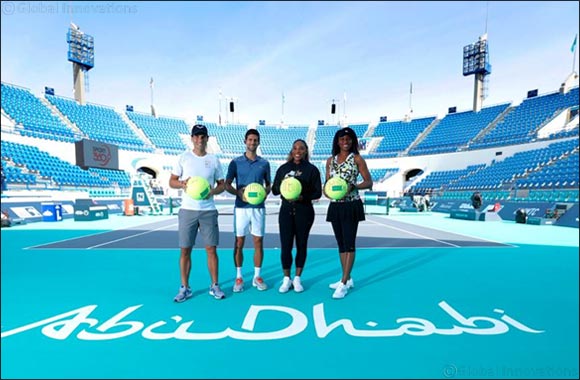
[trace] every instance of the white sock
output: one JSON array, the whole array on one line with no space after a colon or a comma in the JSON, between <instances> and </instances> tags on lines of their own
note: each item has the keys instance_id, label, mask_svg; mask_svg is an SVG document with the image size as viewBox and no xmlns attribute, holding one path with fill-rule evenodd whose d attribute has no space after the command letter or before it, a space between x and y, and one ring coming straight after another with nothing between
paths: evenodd
<instances>
[{"instance_id":1,"label":"white sock","mask_svg":"<svg viewBox=\"0 0 580 380\"><path fill-rule=\"evenodd\" d=\"M237 273L237 278L242 278L242 267L236 267Z\"/></svg>"},{"instance_id":2,"label":"white sock","mask_svg":"<svg viewBox=\"0 0 580 380\"><path fill-rule=\"evenodd\" d=\"M260 276L261 267L260 269L260 267L255 267L254 269L255 271L254 276L255 278Z\"/></svg>"}]
</instances>

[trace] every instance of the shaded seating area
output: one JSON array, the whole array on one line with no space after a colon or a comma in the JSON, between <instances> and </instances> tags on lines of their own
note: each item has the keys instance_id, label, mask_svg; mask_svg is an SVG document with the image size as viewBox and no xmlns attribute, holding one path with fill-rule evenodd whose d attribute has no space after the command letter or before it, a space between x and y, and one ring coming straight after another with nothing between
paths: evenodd
<instances>
[{"instance_id":1,"label":"shaded seating area","mask_svg":"<svg viewBox=\"0 0 580 380\"><path fill-rule=\"evenodd\" d=\"M81 136L76 136L74 131L65 124L38 98L27 89L8 84L1 83L1 104L2 108L17 124L19 133L24 136L33 137L57 141L72 142L80 140Z\"/></svg>"},{"instance_id":2,"label":"shaded seating area","mask_svg":"<svg viewBox=\"0 0 580 380\"><path fill-rule=\"evenodd\" d=\"M373 133L373 137L383 137L379 144L373 152L366 156L370 158L391 157L395 157L407 149L426 129L435 120L435 116L407 121L403 121L381 122L377 125Z\"/></svg>"},{"instance_id":3,"label":"shaded seating area","mask_svg":"<svg viewBox=\"0 0 580 380\"><path fill-rule=\"evenodd\" d=\"M169 154L178 154L187 148L180 136L181 135L190 136L190 129L184 120L176 118L164 117L154 117L151 115L135 112L126 112L127 117L138 127L142 130L149 140L158 148Z\"/></svg>"},{"instance_id":4,"label":"shaded seating area","mask_svg":"<svg viewBox=\"0 0 580 380\"><path fill-rule=\"evenodd\" d=\"M473 139L485 128L497 118L507 109L508 104L502 104L500 105L483 108L478 112L468 111L458 113L448 114L433 128L425 138L409 151L409 155L415 155L436 154L456 151L460 148L467 146L469 142Z\"/></svg>"},{"instance_id":5,"label":"shaded seating area","mask_svg":"<svg viewBox=\"0 0 580 380\"><path fill-rule=\"evenodd\" d=\"M81 105L74 100L50 95L45 95L48 101L57 107L62 114L63 114L92 140L104 142L116 145L120 148L127 150L147 152L152 152L155 150L149 144L139 138L131 128L113 108L89 103Z\"/></svg>"},{"instance_id":6,"label":"shaded seating area","mask_svg":"<svg viewBox=\"0 0 580 380\"><path fill-rule=\"evenodd\" d=\"M3 167L11 174L9 183L22 183L34 184L41 180L51 187L64 188L96 187L101 188L130 188L129 174L123 171L105 169L91 168L84 170L79 167L43 151L36 147L2 140L1 145ZM17 169L9 169L11 166Z\"/></svg>"},{"instance_id":7,"label":"shaded seating area","mask_svg":"<svg viewBox=\"0 0 580 380\"><path fill-rule=\"evenodd\" d=\"M471 145L471 149L478 149L498 146L518 144L533 141L536 137L538 129L553 118L558 112L569 107L578 106L579 102L579 94L578 87L574 87L566 95L559 92L552 93L545 95L526 99L509 113L490 131Z\"/></svg>"}]
</instances>

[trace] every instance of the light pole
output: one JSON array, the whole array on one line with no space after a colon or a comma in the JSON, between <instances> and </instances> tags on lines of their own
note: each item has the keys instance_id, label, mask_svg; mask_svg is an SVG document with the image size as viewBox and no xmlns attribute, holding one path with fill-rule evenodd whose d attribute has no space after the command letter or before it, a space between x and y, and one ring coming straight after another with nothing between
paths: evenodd
<instances>
[{"instance_id":1,"label":"light pole","mask_svg":"<svg viewBox=\"0 0 580 380\"><path fill-rule=\"evenodd\" d=\"M222 125L221 114L221 109L222 91L220 87L219 89L219 97L218 114L219 123L220 127Z\"/></svg>"},{"instance_id":2,"label":"light pole","mask_svg":"<svg viewBox=\"0 0 580 380\"><path fill-rule=\"evenodd\" d=\"M281 123L283 126L284 122L284 113L285 99L285 95L283 91L282 94L282 112Z\"/></svg>"}]
</instances>

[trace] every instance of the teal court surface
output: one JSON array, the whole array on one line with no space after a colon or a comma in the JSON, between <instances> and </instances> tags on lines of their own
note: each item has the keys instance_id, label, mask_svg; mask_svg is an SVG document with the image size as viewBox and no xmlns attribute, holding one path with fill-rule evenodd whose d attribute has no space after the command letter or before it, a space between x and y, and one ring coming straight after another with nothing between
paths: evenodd
<instances>
[{"instance_id":1,"label":"teal court surface","mask_svg":"<svg viewBox=\"0 0 580 380\"><path fill-rule=\"evenodd\" d=\"M1 229L1 378L569 378L578 378L579 324L578 229L565 227L525 225L507 221L489 222L455 220L439 213L370 215L360 224L353 278L356 285L343 300L333 300L328 284L340 279L340 264L331 227L324 219L325 209L320 208L311 234L308 257L302 278L305 292L280 294L278 290L282 276L276 213L268 214L262 275L271 288L262 292L251 287L253 246L246 238L244 270L245 292L232 293L234 278L232 216L224 212L220 217L220 283L227 297L218 301L208 295L209 278L204 250L199 240L192 255L193 264L190 282L195 296L182 304L172 302L179 285L177 234L177 216L111 216L108 220L89 222L41 222Z\"/></svg>"}]
</instances>

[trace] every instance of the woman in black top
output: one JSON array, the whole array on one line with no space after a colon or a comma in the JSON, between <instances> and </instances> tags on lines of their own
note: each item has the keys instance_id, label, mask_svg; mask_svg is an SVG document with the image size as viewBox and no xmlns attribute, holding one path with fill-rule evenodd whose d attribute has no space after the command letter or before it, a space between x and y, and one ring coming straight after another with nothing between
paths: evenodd
<instances>
[{"instance_id":1,"label":"woman in black top","mask_svg":"<svg viewBox=\"0 0 580 380\"><path fill-rule=\"evenodd\" d=\"M322 194L321 174L317 167L309 162L309 153L307 144L303 139L299 139L294 142L286 163L279 167L276 173L271 192L275 195L280 195L281 182L288 177L293 177L300 181L302 188L300 196L294 201L287 200L283 196L279 214L279 227L281 246L281 259L284 276L279 292L286 293L292 286L297 293L304 290L300 278L306 261L308 237L315 218L315 214L312 201L320 198ZM296 239L296 253L295 262L296 270L294 280L290 280L290 271L293 259L292 254L293 243Z\"/></svg>"}]
</instances>

